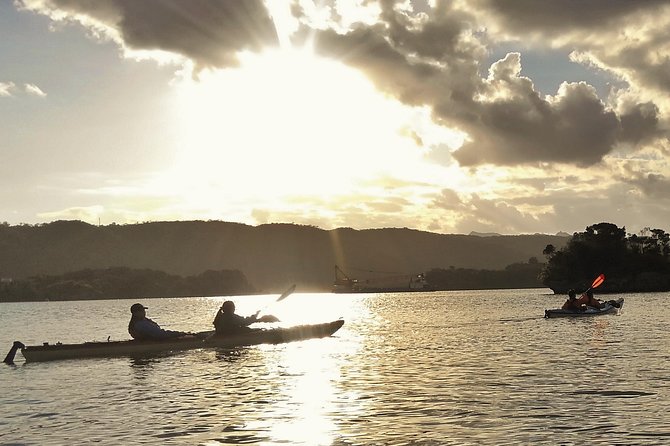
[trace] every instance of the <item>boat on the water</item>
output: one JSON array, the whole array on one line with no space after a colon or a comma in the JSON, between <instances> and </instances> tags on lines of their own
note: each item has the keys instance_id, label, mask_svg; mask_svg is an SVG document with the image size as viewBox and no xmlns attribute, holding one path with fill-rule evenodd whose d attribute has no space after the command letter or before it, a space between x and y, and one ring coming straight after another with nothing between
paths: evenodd
<instances>
[{"instance_id":1,"label":"boat on the water","mask_svg":"<svg viewBox=\"0 0 670 446\"><path fill-rule=\"evenodd\" d=\"M606 301L602 303L602 307L598 309L597 308L589 307L583 311L579 311L559 309L551 309L545 310L544 318L574 317L582 317L595 316L609 314L618 314L623 307L624 301L623 297L615 300Z\"/></svg>"},{"instance_id":2,"label":"boat on the water","mask_svg":"<svg viewBox=\"0 0 670 446\"><path fill-rule=\"evenodd\" d=\"M403 273L377 272L367 270L365 272L374 276L364 279L350 278L342 269L335 265L335 278L332 288L332 293L370 293L395 292L431 291L424 273L409 274ZM375 273L379 276L374 277Z\"/></svg>"},{"instance_id":3,"label":"boat on the water","mask_svg":"<svg viewBox=\"0 0 670 446\"><path fill-rule=\"evenodd\" d=\"M296 326L287 328L277 328L253 330L238 334L219 336L214 336L212 332L203 332L184 337L152 341L143 341L133 340L102 342L88 342L77 344L49 344L28 346L15 342L12 348L15 352L19 347L27 362L49 361L53 360L101 357L135 356L203 348L231 348L263 344L277 344L316 338L329 337L343 326L345 320L337 320L332 322L317 324ZM5 363L12 363L12 357L9 361L5 359Z\"/></svg>"}]
</instances>

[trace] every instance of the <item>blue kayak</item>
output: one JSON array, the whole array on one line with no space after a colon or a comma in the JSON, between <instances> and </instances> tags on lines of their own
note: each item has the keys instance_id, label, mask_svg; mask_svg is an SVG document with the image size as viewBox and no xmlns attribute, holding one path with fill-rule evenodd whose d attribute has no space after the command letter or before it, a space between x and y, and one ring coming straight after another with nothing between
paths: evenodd
<instances>
[{"instance_id":1,"label":"blue kayak","mask_svg":"<svg viewBox=\"0 0 670 446\"><path fill-rule=\"evenodd\" d=\"M615 300L606 301L602 303L602 307L598 309L597 308L589 307L585 310L581 311L558 309L551 309L545 310L544 318L574 317L582 317L595 316L609 314L618 314L623 307L624 301L623 297Z\"/></svg>"}]
</instances>

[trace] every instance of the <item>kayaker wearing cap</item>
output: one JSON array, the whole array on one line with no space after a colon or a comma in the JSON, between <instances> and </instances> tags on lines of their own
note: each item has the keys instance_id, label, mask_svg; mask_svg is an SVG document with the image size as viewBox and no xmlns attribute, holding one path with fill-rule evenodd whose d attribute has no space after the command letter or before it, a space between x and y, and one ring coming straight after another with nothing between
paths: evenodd
<instances>
[{"instance_id":1,"label":"kayaker wearing cap","mask_svg":"<svg viewBox=\"0 0 670 446\"><path fill-rule=\"evenodd\" d=\"M130 310L132 315L128 326L128 330L132 338L138 340L154 340L172 338L188 335L188 333L178 331L164 330L154 321L146 317L146 310L148 308L139 303L136 303L131 306Z\"/></svg>"},{"instance_id":2,"label":"kayaker wearing cap","mask_svg":"<svg viewBox=\"0 0 670 446\"><path fill-rule=\"evenodd\" d=\"M256 322L276 322L280 320L273 315L265 315L260 318L257 317L261 310L250 316L245 317L235 314L235 304L231 301L225 301L222 305L217 313L213 322L215 329L216 335L232 334L252 330L248 326Z\"/></svg>"}]
</instances>

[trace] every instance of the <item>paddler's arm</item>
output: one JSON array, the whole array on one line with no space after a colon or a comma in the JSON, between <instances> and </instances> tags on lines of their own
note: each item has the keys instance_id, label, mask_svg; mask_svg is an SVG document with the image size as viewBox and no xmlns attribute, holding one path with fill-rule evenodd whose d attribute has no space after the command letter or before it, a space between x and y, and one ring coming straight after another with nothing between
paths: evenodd
<instances>
[{"instance_id":1,"label":"paddler's arm","mask_svg":"<svg viewBox=\"0 0 670 446\"><path fill-rule=\"evenodd\" d=\"M260 311L259 311L254 314L250 316L246 317L241 317L240 315L240 322L241 326L248 326L258 321L258 315Z\"/></svg>"},{"instance_id":2,"label":"paddler's arm","mask_svg":"<svg viewBox=\"0 0 670 446\"><path fill-rule=\"evenodd\" d=\"M588 296L584 293L576 300L576 305L580 306L583 304L587 304L588 300Z\"/></svg>"},{"instance_id":3,"label":"paddler's arm","mask_svg":"<svg viewBox=\"0 0 670 446\"><path fill-rule=\"evenodd\" d=\"M276 316L272 315L264 315L259 318L258 315L261 312L259 311L253 315L246 318L244 318L245 323L247 326L253 323L259 322L264 323L278 322L280 321Z\"/></svg>"}]
</instances>

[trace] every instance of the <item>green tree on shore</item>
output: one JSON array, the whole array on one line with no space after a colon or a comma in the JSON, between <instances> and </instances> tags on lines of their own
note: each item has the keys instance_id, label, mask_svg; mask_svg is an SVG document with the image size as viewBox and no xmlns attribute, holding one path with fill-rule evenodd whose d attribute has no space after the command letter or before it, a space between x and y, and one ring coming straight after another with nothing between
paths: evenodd
<instances>
[{"instance_id":1,"label":"green tree on shore","mask_svg":"<svg viewBox=\"0 0 670 446\"><path fill-rule=\"evenodd\" d=\"M572 239L562 250L554 251L546 247L544 253L549 259L541 275L542 283L559 293L563 293L570 288L587 288L594 277L601 273L606 274L607 280L600 290L608 292L651 291L663 291L670 290L670 235L663 230L646 228L638 235L626 235L625 227L620 228L614 224L604 222L588 226L583 233L575 233Z\"/></svg>"}]
</instances>

